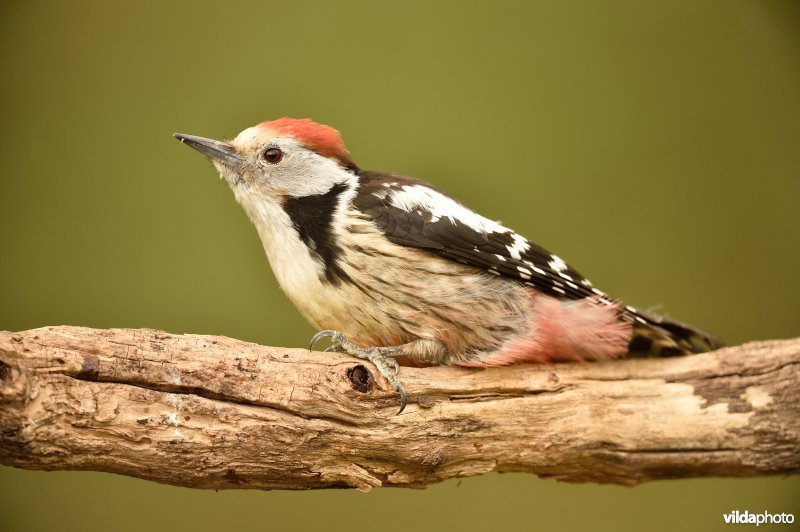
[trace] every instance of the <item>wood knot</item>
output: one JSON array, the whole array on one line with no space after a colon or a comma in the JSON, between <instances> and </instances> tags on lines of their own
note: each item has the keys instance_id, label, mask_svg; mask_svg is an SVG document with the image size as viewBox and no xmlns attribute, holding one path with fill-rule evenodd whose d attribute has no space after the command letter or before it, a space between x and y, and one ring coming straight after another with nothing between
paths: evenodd
<instances>
[{"instance_id":1,"label":"wood knot","mask_svg":"<svg viewBox=\"0 0 800 532\"><path fill-rule=\"evenodd\" d=\"M421 462L423 466L426 466L432 469L434 469L441 465L445 462L445 456L441 449L435 448L426 453Z\"/></svg>"},{"instance_id":2,"label":"wood knot","mask_svg":"<svg viewBox=\"0 0 800 532\"><path fill-rule=\"evenodd\" d=\"M0 360L0 381L11 380L12 376L11 366Z\"/></svg>"},{"instance_id":3,"label":"wood knot","mask_svg":"<svg viewBox=\"0 0 800 532\"><path fill-rule=\"evenodd\" d=\"M100 367L98 356L91 354L89 354L84 356L80 372L78 373L77 378L83 380L94 381L98 380Z\"/></svg>"},{"instance_id":4,"label":"wood knot","mask_svg":"<svg viewBox=\"0 0 800 532\"><path fill-rule=\"evenodd\" d=\"M364 365L359 364L352 367L347 370L347 376L353 388L362 393L367 393L374 387L374 379L371 373Z\"/></svg>"},{"instance_id":5,"label":"wood knot","mask_svg":"<svg viewBox=\"0 0 800 532\"><path fill-rule=\"evenodd\" d=\"M436 397L424 396L417 396L416 399L418 406L422 408L431 408L436 405L437 401Z\"/></svg>"}]
</instances>

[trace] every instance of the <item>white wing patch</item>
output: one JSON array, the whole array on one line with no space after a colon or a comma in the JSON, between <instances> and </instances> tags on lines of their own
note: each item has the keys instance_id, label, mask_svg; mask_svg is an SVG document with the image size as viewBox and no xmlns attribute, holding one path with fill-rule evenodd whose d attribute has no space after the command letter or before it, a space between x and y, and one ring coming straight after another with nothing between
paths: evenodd
<instances>
[{"instance_id":1,"label":"white wing patch","mask_svg":"<svg viewBox=\"0 0 800 532\"><path fill-rule=\"evenodd\" d=\"M446 218L453 223L457 220L476 231L484 232L509 233L510 230L495 222L479 215L448 197L430 188L420 185L403 185L400 191L390 191L392 205L408 212L423 210L428 212L432 217L431 221L435 222L442 218ZM515 246L518 242L515 237ZM524 242L524 238L518 237Z\"/></svg>"}]
</instances>

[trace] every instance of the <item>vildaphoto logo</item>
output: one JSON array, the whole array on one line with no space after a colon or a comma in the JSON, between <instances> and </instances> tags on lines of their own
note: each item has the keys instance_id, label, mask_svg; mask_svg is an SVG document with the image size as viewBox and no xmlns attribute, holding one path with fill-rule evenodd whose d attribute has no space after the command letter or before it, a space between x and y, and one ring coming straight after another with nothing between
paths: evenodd
<instances>
[{"instance_id":1,"label":"vildaphoto logo","mask_svg":"<svg viewBox=\"0 0 800 532\"><path fill-rule=\"evenodd\" d=\"M754 524L759 527L762 524L790 524L794 523L795 519L794 515L790 513L781 513L771 514L766 511L759 513L751 513L746 510L742 512L735 510L722 516L726 524Z\"/></svg>"}]
</instances>

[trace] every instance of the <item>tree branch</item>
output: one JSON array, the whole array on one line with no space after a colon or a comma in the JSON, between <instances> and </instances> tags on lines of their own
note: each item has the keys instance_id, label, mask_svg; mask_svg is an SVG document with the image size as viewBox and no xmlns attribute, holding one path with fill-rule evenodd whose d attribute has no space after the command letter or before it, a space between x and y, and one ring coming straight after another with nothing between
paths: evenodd
<instances>
[{"instance_id":1,"label":"tree branch","mask_svg":"<svg viewBox=\"0 0 800 532\"><path fill-rule=\"evenodd\" d=\"M172 334L146 329L99 330L76 327L49 327L16 333L0 332L0 463L30 469L108 471L176 485L213 489L236 488L294 489L339 487L422 486L447 479L498 471L522 471L573 482L591 481L632 485L646 480L704 476L744 476L800 473L800 339L758 342L691 357L545 366L515 366L482 370L449 367L403 368L401 375L411 400L405 412L397 416L398 396L370 365L343 354L261 346L223 337Z\"/></svg>"}]
</instances>

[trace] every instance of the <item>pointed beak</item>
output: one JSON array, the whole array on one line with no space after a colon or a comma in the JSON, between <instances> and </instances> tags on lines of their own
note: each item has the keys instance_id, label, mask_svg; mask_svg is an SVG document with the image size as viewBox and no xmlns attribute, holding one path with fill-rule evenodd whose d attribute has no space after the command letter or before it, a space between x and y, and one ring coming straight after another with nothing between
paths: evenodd
<instances>
[{"instance_id":1,"label":"pointed beak","mask_svg":"<svg viewBox=\"0 0 800 532\"><path fill-rule=\"evenodd\" d=\"M231 144L217 140L186 134L174 133L174 137L184 144L208 156L214 160L221 162L229 166L237 166L245 160L239 155Z\"/></svg>"}]
</instances>

